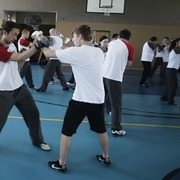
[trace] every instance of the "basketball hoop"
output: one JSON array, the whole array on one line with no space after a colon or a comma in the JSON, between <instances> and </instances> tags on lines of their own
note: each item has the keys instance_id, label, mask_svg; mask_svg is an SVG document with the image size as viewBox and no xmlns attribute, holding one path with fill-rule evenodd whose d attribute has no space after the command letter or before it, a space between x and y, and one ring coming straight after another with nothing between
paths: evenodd
<instances>
[{"instance_id":1,"label":"basketball hoop","mask_svg":"<svg viewBox=\"0 0 180 180\"><path fill-rule=\"evenodd\" d=\"M28 15L30 16L26 16L24 20L24 23L28 25L32 26L33 30L40 30L38 29L40 24L41 24L41 18L39 16L35 15Z\"/></svg>"}]
</instances>

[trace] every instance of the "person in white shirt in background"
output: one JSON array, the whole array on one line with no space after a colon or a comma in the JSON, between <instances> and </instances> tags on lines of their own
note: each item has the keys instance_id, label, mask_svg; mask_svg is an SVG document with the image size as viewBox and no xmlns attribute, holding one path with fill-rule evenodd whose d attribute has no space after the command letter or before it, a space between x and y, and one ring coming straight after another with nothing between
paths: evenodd
<instances>
[{"instance_id":1,"label":"person in white shirt in background","mask_svg":"<svg viewBox=\"0 0 180 180\"><path fill-rule=\"evenodd\" d=\"M103 52L104 54L105 57L108 50L108 47L109 41L108 37L104 35L102 35L99 39L99 46Z\"/></svg>"},{"instance_id":2,"label":"person in white shirt in background","mask_svg":"<svg viewBox=\"0 0 180 180\"><path fill-rule=\"evenodd\" d=\"M27 58L24 63L20 70L20 74L21 78L22 78L26 77L25 78L29 87L29 88L34 89L35 89L34 82L33 84L32 71L30 62L30 58ZM22 31L21 36L18 41L18 51L21 52L29 49L33 44L33 43L28 40L28 39L30 35L30 30L29 30L26 28L25 27Z\"/></svg>"},{"instance_id":3,"label":"person in white shirt in background","mask_svg":"<svg viewBox=\"0 0 180 180\"><path fill-rule=\"evenodd\" d=\"M168 37L164 37L163 41L162 42L163 46L164 44L164 50L163 48L164 53L162 54L164 54L163 58L162 71L162 85L165 85L166 83L166 68L168 63L169 57L169 52L170 54L169 49L170 45L170 41Z\"/></svg>"},{"instance_id":4,"label":"person in white shirt in background","mask_svg":"<svg viewBox=\"0 0 180 180\"><path fill-rule=\"evenodd\" d=\"M155 54L156 47L157 37L154 36L150 38L150 40L144 43L142 51L141 60L143 67L142 78L141 76L140 83L139 81L140 86L145 87L149 87L148 82L147 84L147 80L150 74L151 70L151 65L154 58Z\"/></svg>"},{"instance_id":5,"label":"person in white shirt in background","mask_svg":"<svg viewBox=\"0 0 180 180\"><path fill-rule=\"evenodd\" d=\"M61 62L56 58L49 58L48 62L45 69L43 79L42 86L41 84L40 88L36 89L37 92L46 92L49 83L53 78L55 71L58 79L59 79L64 91L70 90L66 82L65 76L64 75L62 71L62 69ZM52 28L49 31L50 37L52 37L55 42L50 48L52 48L54 50L62 49L63 45L63 41L62 40L59 36L59 32L56 29Z\"/></svg>"},{"instance_id":6,"label":"person in white shirt in background","mask_svg":"<svg viewBox=\"0 0 180 180\"><path fill-rule=\"evenodd\" d=\"M170 54L169 55L169 59L166 70L166 87L164 92L160 99L163 101L167 101L167 104L170 105L179 106L179 105L175 103L174 99L176 95L176 92L178 88L178 84L177 71L180 67L180 38L176 38L176 39L172 41L170 46L169 49Z\"/></svg>"},{"instance_id":7,"label":"person in white shirt in background","mask_svg":"<svg viewBox=\"0 0 180 180\"><path fill-rule=\"evenodd\" d=\"M132 64L132 62L134 59L134 52L135 54L134 46L130 43L127 41L129 40L131 36L131 32L129 30L125 29L121 30L119 34L120 38L116 40L111 41L109 44L108 49L103 65L103 78L105 90L105 104L106 112L109 113L111 112L111 131L112 135L117 136L124 136L126 133L126 131L122 129L121 121L122 105L122 84L124 72L127 66Z\"/></svg>"},{"instance_id":8,"label":"person in white shirt in background","mask_svg":"<svg viewBox=\"0 0 180 180\"><path fill-rule=\"evenodd\" d=\"M154 61L152 66L150 76L153 77L155 72L156 71L158 67L160 67L160 71L159 75L160 79L160 84L162 81L162 67L164 55L164 49L165 45L164 47L163 43L157 43L156 46L157 46L156 49Z\"/></svg>"}]
</instances>

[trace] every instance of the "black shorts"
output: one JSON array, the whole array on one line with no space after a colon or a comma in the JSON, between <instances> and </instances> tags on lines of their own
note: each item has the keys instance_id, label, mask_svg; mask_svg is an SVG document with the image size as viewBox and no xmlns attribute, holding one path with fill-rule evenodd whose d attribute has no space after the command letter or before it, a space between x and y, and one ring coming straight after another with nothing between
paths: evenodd
<instances>
[{"instance_id":1,"label":"black shorts","mask_svg":"<svg viewBox=\"0 0 180 180\"><path fill-rule=\"evenodd\" d=\"M87 116L90 125L90 129L98 133L105 133L106 131L106 129L104 119L104 104L95 104L80 102L72 100L70 100L69 105L64 118L64 121L62 129L62 134L66 135L67 136L71 136L76 133L76 131L78 127L86 116Z\"/></svg>"}]
</instances>

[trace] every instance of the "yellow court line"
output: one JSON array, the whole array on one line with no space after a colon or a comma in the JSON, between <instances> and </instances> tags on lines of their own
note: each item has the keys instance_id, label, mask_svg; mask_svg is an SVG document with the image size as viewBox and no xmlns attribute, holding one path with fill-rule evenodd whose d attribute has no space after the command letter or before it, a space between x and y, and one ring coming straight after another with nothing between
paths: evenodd
<instances>
[{"instance_id":1,"label":"yellow court line","mask_svg":"<svg viewBox=\"0 0 180 180\"><path fill-rule=\"evenodd\" d=\"M180 126L177 126L173 125L175 126L168 125L152 124L140 124L136 123L138 124L132 123L122 123L122 125L128 126L132 126L147 127L151 127L166 128L173 128L180 129ZM40 118L40 120L49 121L63 122L63 119L49 118ZM19 116L8 116L9 119L23 119L23 117ZM110 125L112 123L110 122L105 122L105 123ZM88 121L86 120L84 120L83 123L88 123Z\"/></svg>"}]
</instances>

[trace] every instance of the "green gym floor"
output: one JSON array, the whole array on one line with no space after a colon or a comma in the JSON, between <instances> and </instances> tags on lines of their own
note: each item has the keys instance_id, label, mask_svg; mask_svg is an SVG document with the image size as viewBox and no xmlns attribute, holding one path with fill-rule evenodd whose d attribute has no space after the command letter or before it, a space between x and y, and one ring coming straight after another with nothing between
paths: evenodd
<instances>
[{"instance_id":1,"label":"green gym floor","mask_svg":"<svg viewBox=\"0 0 180 180\"><path fill-rule=\"evenodd\" d=\"M65 174L52 170L46 163L51 160L57 160L59 157L59 141L63 119L68 103L72 96L73 90L67 91L63 91L59 82L53 85L49 85L46 93L40 93L30 89L40 112L42 129L45 140L53 149L49 152L45 152L33 146L32 146L30 138L28 134L28 130L18 110L14 106L10 113L6 124L0 136L0 180L48 180L46 179L56 180L60 179L67 180L96 180L100 179L105 180L113 179L124 180L160 180L171 171L180 167L180 107L170 106L159 100L164 87L159 84L158 71L154 77L149 78L150 88L145 88L139 87L139 82L142 71L126 70L124 78L123 87L122 126L127 131L127 135L123 137L112 137L110 129L110 122L111 116L106 114L105 118L109 139L110 155L112 164L109 168L104 166L96 160L95 155L101 153L101 151L96 134L89 130L90 129L86 118L78 129L77 133L73 136L72 143L68 156L67 166L68 170ZM32 65L33 77L35 86L39 87L42 81L44 69L38 65ZM62 67L67 80L69 79L71 72L70 67ZM175 102L180 105L180 90L178 90Z\"/></svg>"}]
</instances>

